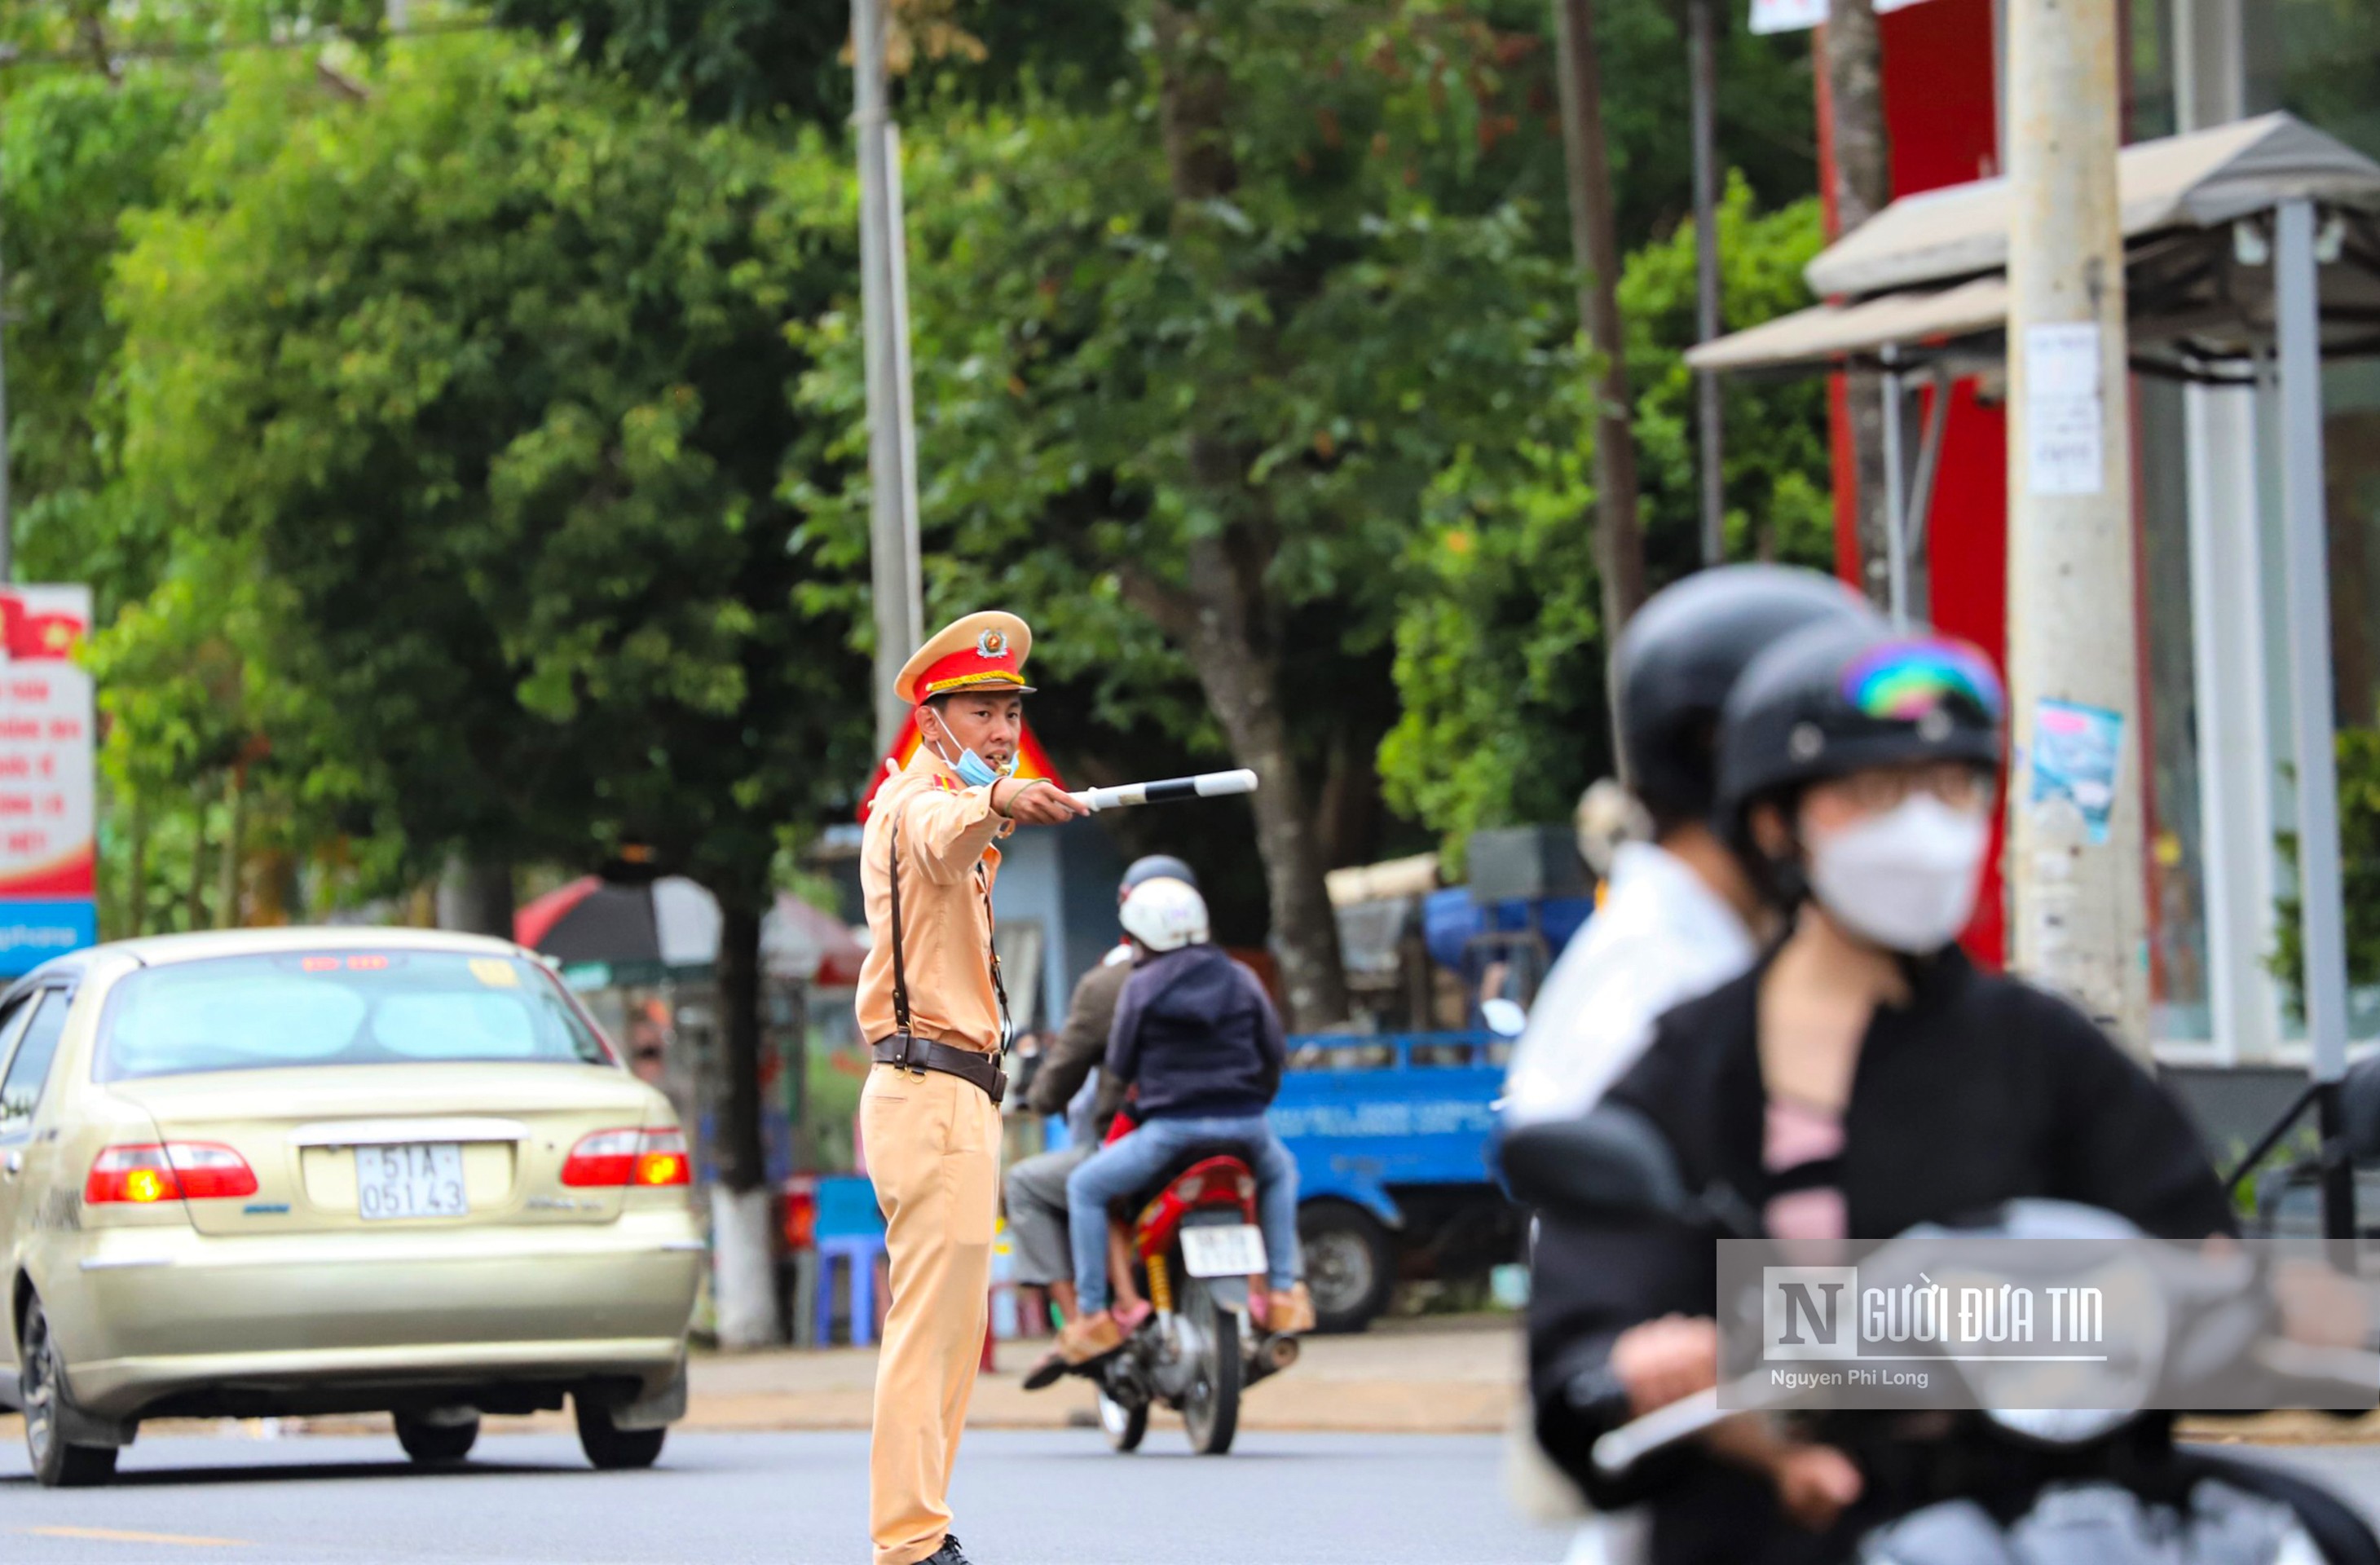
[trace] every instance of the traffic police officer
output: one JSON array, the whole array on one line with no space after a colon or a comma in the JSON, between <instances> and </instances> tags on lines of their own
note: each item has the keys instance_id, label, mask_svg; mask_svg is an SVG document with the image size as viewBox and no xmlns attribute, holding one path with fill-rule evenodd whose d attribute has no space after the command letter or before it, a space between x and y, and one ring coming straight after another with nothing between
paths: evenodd
<instances>
[{"instance_id":1,"label":"traffic police officer","mask_svg":"<svg viewBox=\"0 0 2380 1565\"><path fill-rule=\"evenodd\" d=\"M876 1565L965 1565L945 1498L986 1334L990 1257L997 1204L1005 1000L992 939L991 893L1001 855L992 843L1020 821L1052 824L1087 812L1085 807L1044 781L1014 779L1031 631L1016 615L982 612L961 618L928 641L905 664L894 689L917 709L917 753L877 792L863 837L862 881L871 940L856 997L858 1022L875 1060L859 1111L866 1160L887 1226L891 1296L880 1355L870 1462L870 1522Z\"/></svg>"}]
</instances>

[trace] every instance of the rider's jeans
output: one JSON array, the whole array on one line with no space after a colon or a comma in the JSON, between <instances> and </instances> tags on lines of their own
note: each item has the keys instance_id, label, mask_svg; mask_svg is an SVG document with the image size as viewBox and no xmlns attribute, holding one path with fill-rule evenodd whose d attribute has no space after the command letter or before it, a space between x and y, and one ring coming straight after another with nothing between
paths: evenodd
<instances>
[{"instance_id":1,"label":"rider's jeans","mask_svg":"<svg viewBox=\"0 0 2380 1565\"><path fill-rule=\"evenodd\" d=\"M1297 1173L1293 1157L1261 1115L1245 1117L1161 1119L1150 1121L1097 1152L1074 1171L1067 1183L1070 1239L1080 1309L1086 1316L1108 1306L1107 1242L1109 1205L1145 1187L1186 1148L1204 1142L1240 1142L1251 1152L1259 1189L1259 1215L1268 1258L1269 1286L1288 1289L1301 1273L1296 1229Z\"/></svg>"}]
</instances>

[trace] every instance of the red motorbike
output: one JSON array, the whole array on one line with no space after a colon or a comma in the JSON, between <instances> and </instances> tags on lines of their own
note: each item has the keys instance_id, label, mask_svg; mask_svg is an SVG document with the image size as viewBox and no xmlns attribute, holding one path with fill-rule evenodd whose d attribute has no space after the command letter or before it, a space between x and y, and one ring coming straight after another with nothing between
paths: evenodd
<instances>
[{"instance_id":1,"label":"red motorbike","mask_svg":"<svg viewBox=\"0 0 2380 1565\"><path fill-rule=\"evenodd\" d=\"M1135 1199L1127 1248L1132 1268L1152 1309L1118 1352L1087 1367L1099 1389L1099 1413L1111 1444L1117 1452L1134 1451L1145 1438L1151 1406L1161 1405L1181 1413L1195 1451L1217 1456L1228 1452L1236 1433L1241 1395L1247 1386L1290 1366L1298 1357L1297 1341L1256 1328L1248 1314L1251 1280L1265 1277L1267 1257L1257 1219L1257 1183L1241 1147L1220 1143L1188 1148L1153 1185Z\"/></svg>"}]
</instances>

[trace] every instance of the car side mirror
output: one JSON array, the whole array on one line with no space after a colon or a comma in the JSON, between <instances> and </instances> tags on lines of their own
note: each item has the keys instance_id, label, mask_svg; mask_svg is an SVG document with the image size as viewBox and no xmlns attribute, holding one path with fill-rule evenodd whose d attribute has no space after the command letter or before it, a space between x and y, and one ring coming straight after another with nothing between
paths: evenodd
<instances>
[{"instance_id":1,"label":"car side mirror","mask_svg":"<svg viewBox=\"0 0 2380 1565\"><path fill-rule=\"evenodd\" d=\"M1523 1203L1556 1216L1595 1219L1665 1218L1692 1223L1706 1219L1705 1207L1689 1194L1673 1150L1658 1128L1643 1113L1623 1104L1605 1102L1582 1118L1528 1125L1512 1132L1503 1142L1501 1162L1509 1187Z\"/></svg>"}]
</instances>

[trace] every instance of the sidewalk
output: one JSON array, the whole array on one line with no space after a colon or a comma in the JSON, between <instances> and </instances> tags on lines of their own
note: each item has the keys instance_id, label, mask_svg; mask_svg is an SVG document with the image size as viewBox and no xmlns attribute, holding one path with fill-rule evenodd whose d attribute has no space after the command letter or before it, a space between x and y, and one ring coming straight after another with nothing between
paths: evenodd
<instances>
[{"instance_id":1,"label":"sidewalk","mask_svg":"<svg viewBox=\"0 0 2380 1565\"><path fill-rule=\"evenodd\" d=\"M1306 1338L1297 1365L1250 1389L1243 1406L1242 1426L1259 1429L1491 1434L1506 1427L1521 1374L1521 1339L1512 1316L1482 1316L1383 1322L1360 1336ZM698 1355L691 1365L688 1429L865 1428L869 1424L876 1359L874 1349ZM968 1420L971 1427L1059 1428L1091 1415L1095 1400L1089 1385L1075 1379L1036 1393L1022 1390L1020 1378L1050 1347L1047 1341L1002 1342L995 1370L979 1380Z\"/></svg>"}]
</instances>

